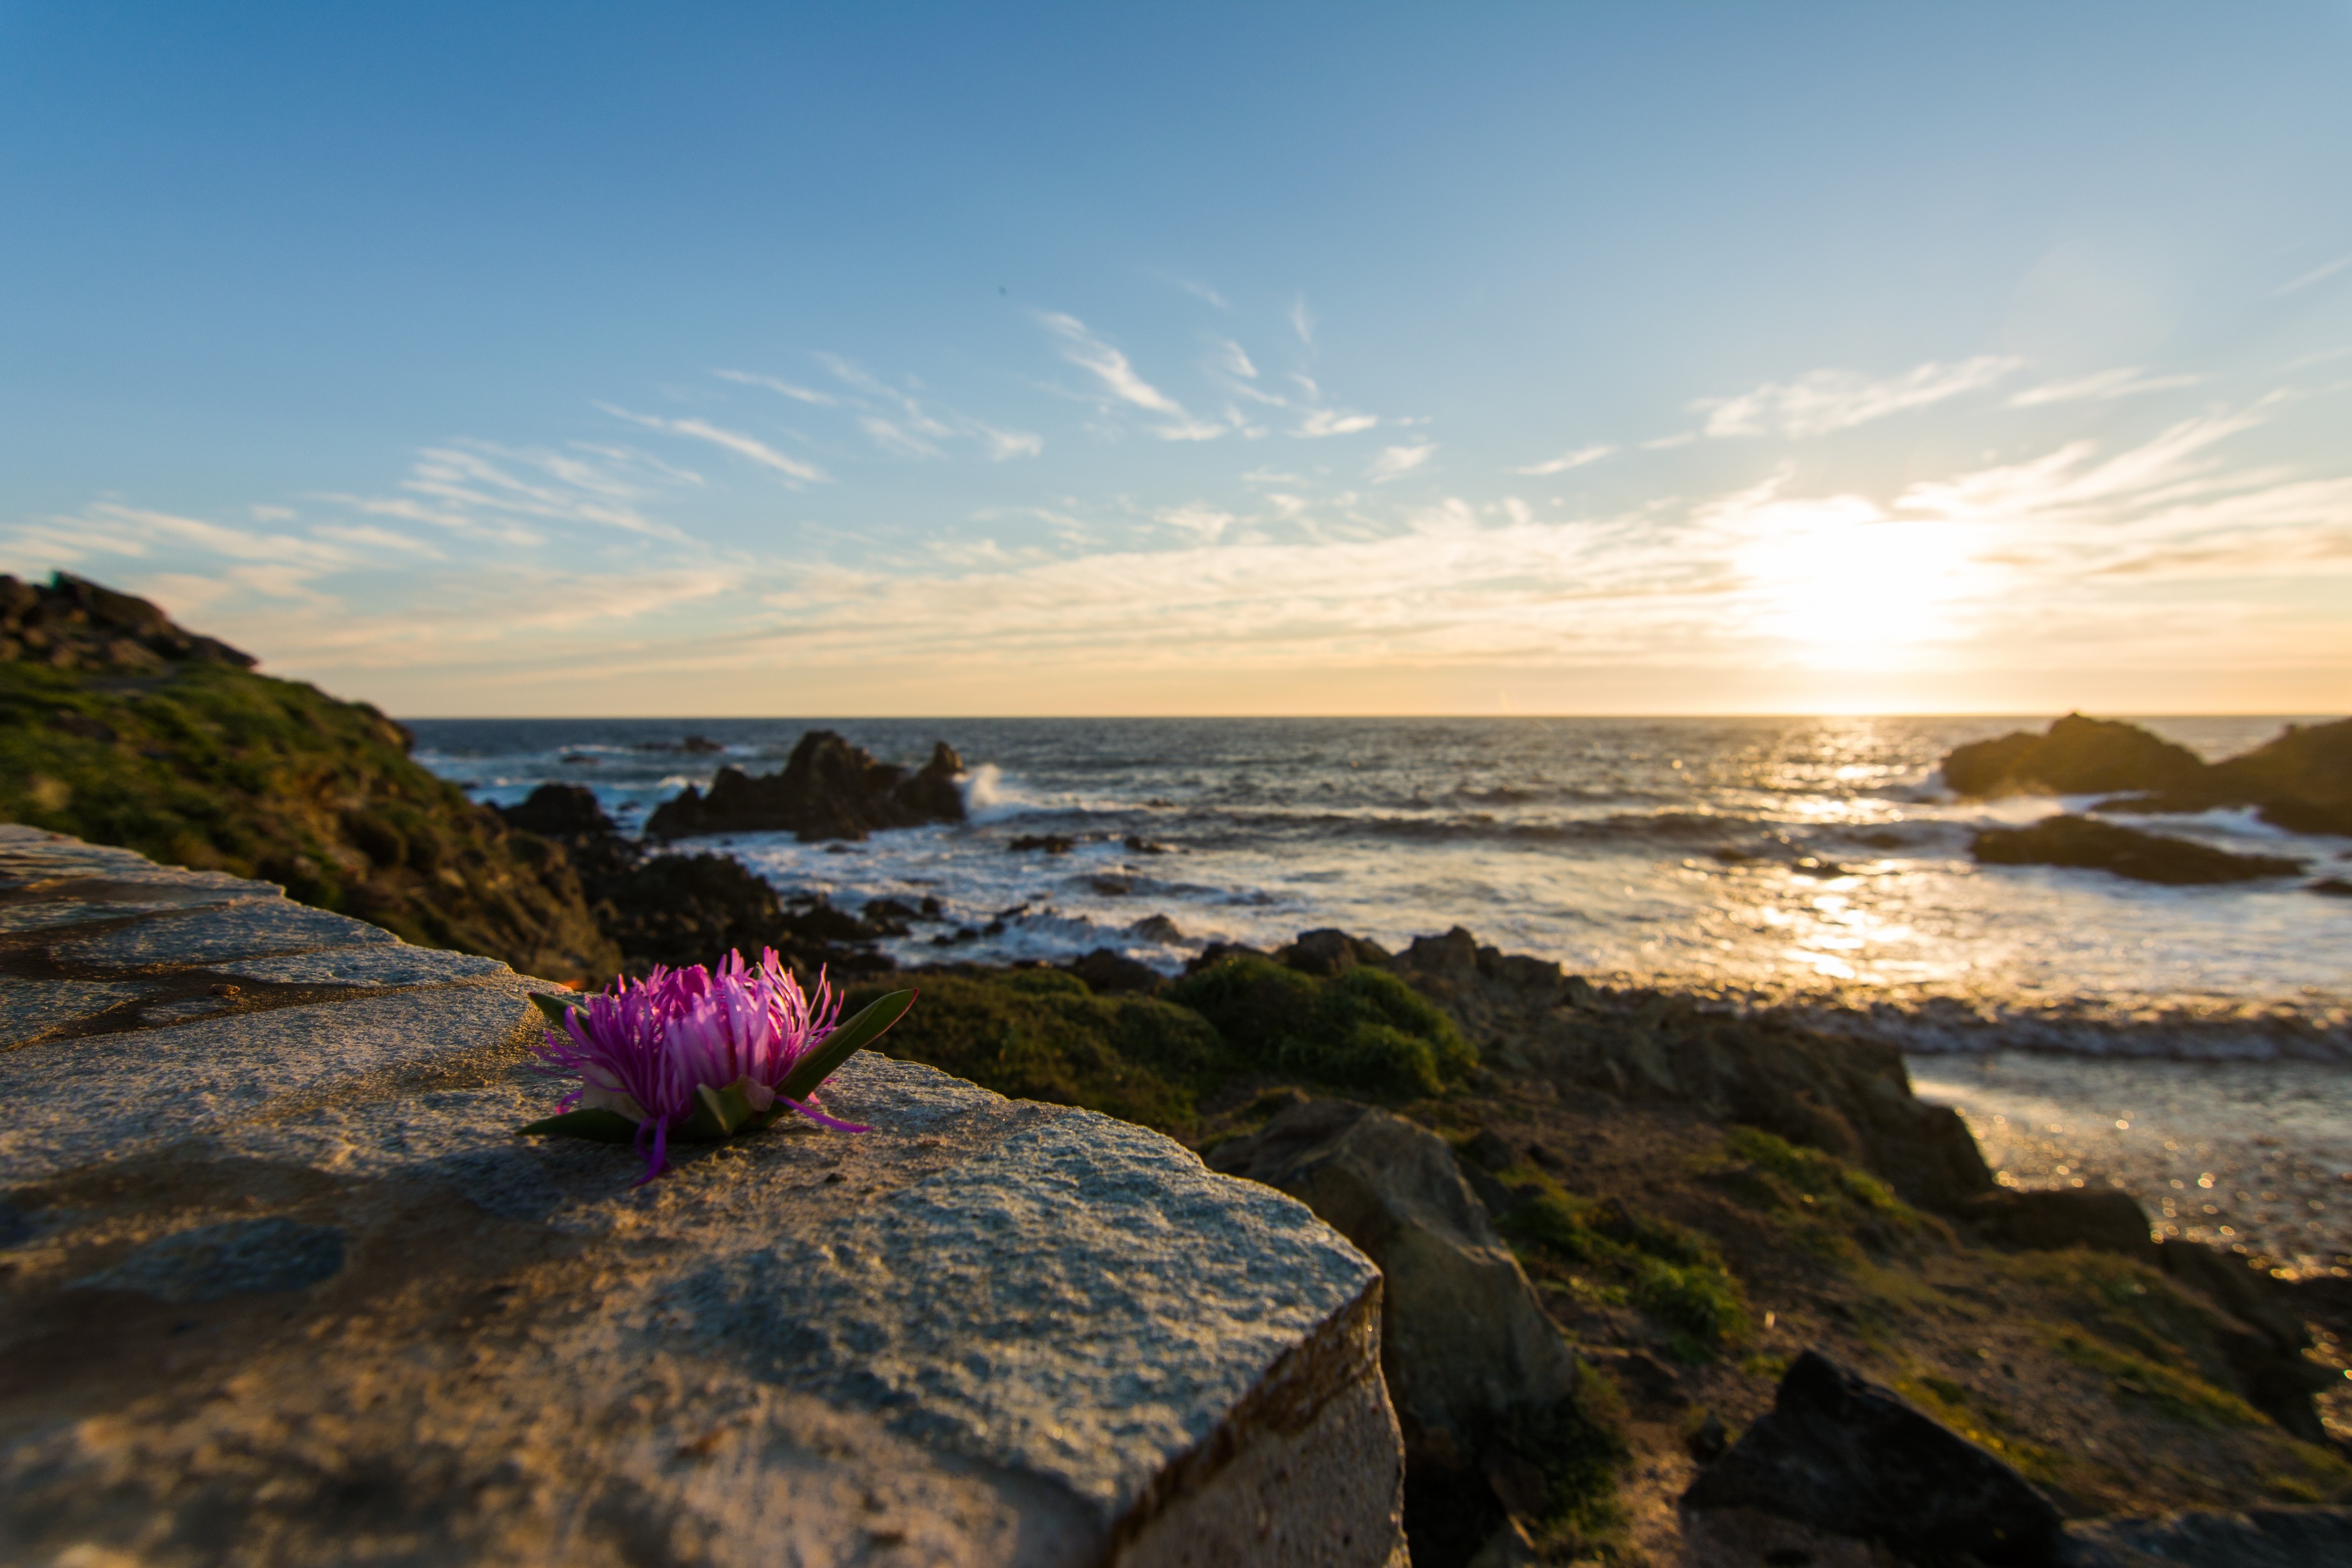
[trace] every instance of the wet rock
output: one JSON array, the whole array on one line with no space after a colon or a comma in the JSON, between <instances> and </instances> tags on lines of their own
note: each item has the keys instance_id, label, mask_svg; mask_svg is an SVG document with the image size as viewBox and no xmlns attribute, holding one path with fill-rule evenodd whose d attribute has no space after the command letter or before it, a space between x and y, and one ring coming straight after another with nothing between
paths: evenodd
<instances>
[{"instance_id":1,"label":"wet rock","mask_svg":"<svg viewBox=\"0 0 2352 1568\"><path fill-rule=\"evenodd\" d=\"M2333 877L2329 877L2306 884L2306 890L2330 897L2352 897L2352 880Z\"/></svg>"},{"instance_id":2,"label":"wet rock","mask_svg":"<svg viewBox=\"0 0 2352 1568\"><path fill-rule=\"evenodd\" d=\"M2036 1568L2059 1563L2061 1520L2054 1506L2010 1466L1815 1351L1807 1350L1784 1376L1772 1407L1685 1491L1679 1504L1687 1515L1735 1510L1751 1510L1855 1542L1880 1542L1907 1560L1941 1561L1967 1553L1990 1568Z\"/></svg>"},{"instance_id":3,"label":"wet rock","mask_svg":"<svg viewBox=\"0 0 2352 1568\"><path fill-rule=\"evenodd\" d=\"M2200 797L2218 797L2217 803L2255 805L2262 818L2292 832L2352 835L2352 719L2310 727L2289 725L2281 735L2251 752L2213 765Z\"/></svg>"},{"instance_id":4,"label":"wet rock","mask_svg":"<svg viewBox=\"0 0 2352 1568\"><path fill-rule=\"evenodd\" d=\"M1160 855L1173 852L1170 847L1136 835L1127 835L1123 841L1124 847L1131 853L1150 855Z\"/></svg>"},{"instance_id":5,"label":"wet rock","mask_svg":"<svg viewBox=\"0 0 2352 1568\"><path fill-rule=\"evenodd\" d=\"M1171 944L1184 941L1183 932L1171 919L1164 914L1156 913L1133 922L1126 930L1126 933L1139 941Z\"/></svg>"},{"instance_id":6,"label":"wet rock","mask_svg":"<svg viewBox=\"0 0 2352 1568\"><path fill-rule=\"evenodd\" d=\"M1447 1469L1472 1467L1485 1450L1486 1435L1507 1411L1550 1408L1573 1396L1579 1377L1577 1360L1540 1306L1528 1279L1458 1171L1450 1146L1433 1133L1390 1113L1340 1100L1293 1102L1256 1133L1217 1147L1209 1157L1213 1168L1265 1183L1297 1196L1372 1258L1385 1275L1382 1365L1410 1452Z\"/></svg>"},{"instance_id":7,"label":"wet rock","mask_svg":"<svg viewBox=\"0 0 2352 1568\"><path fill-rule=\"evenodd\" d=\"M1056 834L1016 836L1008 842L1007 849L1013 853L1038 851L1050 855L1066 855L1075 847L1075 840L1066 836Z\"/></svg>"},{"instance_id":8,"label":"wet rock","mask_svg":"<svg viewBox=\"0 0 2352 1568\"><path fill-rule=\"evenodd\" d=\"M2204 776L2207 765L2195 752L2132 724L2071 714L2053 722L2042 737L2021 732L1960 746L1946 756L1942 770L1946 785L1959 795L1979 797L2020 794L2101 794L2122 791L2160 792L2194 784Z\"/></svg>"},{"instance_id":9,"label":"wet rock","mask_svg":"<svg viewBox=\"0 0 2352 1568\"><path fill-rule=\"evenodd\" d=\"M1993 1244L2028 1250L2058 1250L2077 1246L2127 1256L2153 1264L2158 1252L2146 1213L2136 1200L2123 1192L2083 1190L2020 1191L2004 1189L1979 1195L1952 1210L1953 1215Z\"/></svg>"},{"instance_id":10,"label":"wet rock","mask_svg":"<svg viewBox=\"0 0 2352 1568\"><path fill-rule=\"evenodd\" d=\"M881 763L835 732L822 730L803 733L780 773L754 776L731 767L720 769L707 795L693 785L656 808L645 826L648 837L669 838L736 831L791 831L803 842L863 838L874 831L965 819L964 805L955 781L963 772L960 756L942 741L919 771Z\"/></svg>"},{"instance_id":11,"label":"wet rock","mask_svg":"<svg viewBox=\"0 0 2352 1568\"><path fill-rule=\"evenodd\" d=\"M2148 834L2082 816L2059 816L2021 829L1987 829L1974 836L1970 851L1980 863L2001 865L2043 865L2106 870L2134 879L2166 885L2200 885L2239 882L2300 874L2303 863L2279 857L2237 854L2172 837Z\"/></svg>"},{"instance_id":12,"label":"wet rock","mask_svg":"<svg viewBox=\"0 0 2352 1568\"><path fill-rule=\"evenodd\" d=\"M2352 1562L2352 1510L2340 1507L2273 1507L2235 1511L2188 1511L2145 1518L2120 1517L2074 1521L2065 1526L2064 1568L2338 1568Z\"/></svg>"}]
</instances>

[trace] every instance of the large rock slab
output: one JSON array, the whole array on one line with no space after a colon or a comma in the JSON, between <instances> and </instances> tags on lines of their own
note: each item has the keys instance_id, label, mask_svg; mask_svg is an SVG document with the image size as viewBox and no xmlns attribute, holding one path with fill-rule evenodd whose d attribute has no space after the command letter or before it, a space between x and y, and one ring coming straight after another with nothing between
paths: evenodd
<instances>
[{"instance_id":1,"label":"large rock slab","mask_svg":"<svg viewBox=\"0 0 2352 1568\"><path fill-rule=\"evenodd\" d=\"M112 913L0 932L0 1556L11 1561L1078 1564L1400 1563L1401 1438L1380 1373L1380 1276L1364 1256L1294 1199L1218 1173L1158 1134L1086 1111L1007 1100L929 1068L861 1053L827 1087L828 1107L877 1131L855 1137L795 1126L721 1145L674 1145L672 1173L643 1188L629 1149L515 1134L562 1092L525 1065L536 982L310 925L256 883L207 908L202 944L165 937L184 905L124 895L95 901ZM66 873L87 848L16 831L5 837L7 895L57 879L57 897L93 901ZM106 1006L23 1028L11 995L73 986L131 987L163 1004ZM222 1011L155 1023L171 998L217 1002ZM102 869L127 888L149 873L110 856ZM298 929L319 940L302 964L283 945ZM257 915L246 943L229 938L243 910Z\"/></svg>"},{"instance_id":2,"label":"large rock slab","mask_svg":"<svg viewBox=\"0 0 2352 1568\"><path fill-rule=\"evenodd\" d=\"M1250 1137L1218 1146L1210 1157L1219 1169L1267 1184L1299 1197L1378 1261L1386 1279L1382 1351L1387 1378L1409 1445L1418 1458L1452 1469L1476 1465L1498 1419L1512 1409L1553 1407L1576 1394L1580 1366L1442 1138L1391 1113L1340 1100L1294 1102Z\"/></svg>"}]
</instances>

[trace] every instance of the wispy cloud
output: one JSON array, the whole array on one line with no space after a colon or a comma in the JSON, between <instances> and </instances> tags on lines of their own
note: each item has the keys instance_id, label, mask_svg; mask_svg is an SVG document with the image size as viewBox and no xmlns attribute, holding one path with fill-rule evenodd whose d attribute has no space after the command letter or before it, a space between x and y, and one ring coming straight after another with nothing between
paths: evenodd
<instances>
[{"instance_id":1,"label":"wispy cloud","mask_svg":"<svg viewBox=\"0 0 2352 1568\"><path fill-rule=\"evenodd\" d=\"M1216 342L1217 353L1215 362L1218 368L1229 374L1244 379L1255 380L1260 373L1240 343L1230 339L1221 339Z\"/></svg>"},{"instance_id":2,"label":"wispy cloud","mask_svg":"<svg viewBox=\"0 0 2352 1568\"><path fill-rule=\"evenodd\" d=\"M2011 406L2026 407L2076 401L2108 401L2150 393L2197 385L2203 378L2191 373L2152 376L2136 366L2098 372L2077 379L2021 390L2008 400Z\"/></svg>"},{"instance_id":3,"label":"wispy cloud","mask_svg":"<svg viewBox=\"0 0 2352 1568\"><path fill-rule=\"evenodd\" d=\"M830 482L830 476L816 466L785 455L749 434L720 427L698 417L671 418L634 413L609 404L597 406L613 416L646 428L670 433L713 445L783 477L795 489L801 484Z\"/></svg>"},{"instance_id":4,"label":"wispy cloud","mask_svg":"<svg viewBox=\"0 0 2352 1568\"><path fill-rule=\"evenodd\" d=\"M741 384L760 386L801 402L819 405L832 405L839 402L833 395L764 374L729 369L719 369L711 373L720 379Z\"/></svg>"},{"instance_id":5,"label":"wispy cloud","mask_svg":"<svg viewBox=\"0 0 2352 1568\"><path fill-rule=\"evenodd\" d=\"M1367 470L1367 476L1373 483L1386 483L1423 468L1438 448L1435 443L1386 447Z\"/></svg>"},{"instance_id":6,"label":"wispy cloud","mask_svg":"<svg viewBox=\"0 0 2352 1568\"><path fill-rule=\"evenodd\" d=\"M1601 444L1580 448L1547 461L1507 470L1519 475L1540 477L1555 475L1575 469L1601 460L1615 453L1616 447L1611 445Z\"/></svg>"},{"instance_id":7,"label":"wispy cloud","mask_svg":"<svg viewBox=\"0 0 2352 1568\"><path fill-rule=\"evenodd\" d=\"M2009 356L1985 355L1950 364L1930 362L1895 377L1875 378L1853 371L1820 370L1786 384L1769 384L1737 396L1697 400L1691 408L1707 416L1705 430L1709 437L1779 435L1800 438L1832 433L1908 410L1925 407L1990 385L2018 369L2023 361Z\"/></svg>"},{"instance_id":8,"label":"wispy cloud","mask_svg":"<svg viewBox=\"0 0 2352 1568\"><path fill-rule=\"evenodd\" d=\"M1151 433L1165 440L1195 441L1213 439L1229 432L1231 426L1195 418L1177 401L1143 378L1122 352L1097 336L1078 319L1066 314L1039 311L1035 315L1041 325L1064 341L1063 358L1095 376L1112 401L1163 416L1169 423L1150 426Z\"/></svg>"},{"instance_id":9,"label":"wispy cloud","mask_svg":"<svg viewBox=\"0 0 2352 1568\"><path fill-rule=\"evenodd\" d=\"M1302 294L1296 297L1288 311L1288 321L1302 343L1310 348L1314 347L1316 321Z\"/></svg>"},{"instance_id":10,"label":"wispy cloud","mask_svg":"<svg viewBox=\"0 0 2352 1568\"><path fill-rule=\"evenodd\" d=\"M2352 253L2347 253L2317 267L2280 286L2273 291L2273 297L2284 297L2317 284L2352 266Z\"/></svg>"},{"instance_id":11,"label":"wispy cloud","mask_svg":"<svg viewBox=\"0 0 2352 1568\"><path fill-rule=\"evenodd\" d=\"M1326 408L1309 411L1292 434L1301 438L1316 438L1358 433L1376 427L1381 421L1375 416Z\"/></svg>"}]
</instances>

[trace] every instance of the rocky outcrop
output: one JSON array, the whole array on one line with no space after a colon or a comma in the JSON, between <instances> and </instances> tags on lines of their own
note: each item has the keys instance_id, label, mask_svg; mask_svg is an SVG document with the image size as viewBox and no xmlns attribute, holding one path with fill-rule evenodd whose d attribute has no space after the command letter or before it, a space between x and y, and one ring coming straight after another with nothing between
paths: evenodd
<instances>
[{"instance_id":1,"label":"rocky outcrop","mask_svg":"<svg viewBox=\"0 0 2352 1568\"><path fill-rule=\"evenodd\" d=\"M368 704L337 701L309 686L253 674L247 656L173 625L153 605L63 575L47 591L0 578L0 598L14 607L0 618L0 818L133 849L168 863L277 882L303 903L362 918L416 944L483 953L541 974L602 979L617 969L621 955L595 926L572 862L545 840L518 832L412 760L407 732Z\"/></svg>"},{"instance_id":2,"label":"rocky outcrop","mask_svg":"<svg viewBox=\"0 0 2352 1568\"><path fill-rule=\"evenodd\" d=\"M964 820L966 811L955 781L964 769L955 751L941 741L919 771L881 763L831 731L812 731L803 735L781 773L754 776L731 767L720 769L707 794L693 786L656 808L645 831L654 838L674 838L724 832L790 831L804 841L864 838L873 831Z\"/></svg>"},{"instance_id":3,"label":"rocky outcrop","mask_svg":"<svg viewBox=\"0 0 2352 1568\"><path fill-rule=\"evenodd\" d=\"M1458 927L1443 937L1422 937L1384 964L1447 1012L1491 1061L1513 1070L1638 1101L1686 1104L1717 1120L1747 1123L1868 1166L1913 1204L1945 1211L1993 1188L1992 1177L1958 1113L1916 1100L1899 1050L1890 1044L1830 1036L1773 1016L1739 1013L1666 992L1597 987L1546 961L1500 952ZM1374 944L1350 938L1353 962L1383 962Z\"/></svg>"},{"instance_id":4,"label":"rocky outcrop","mask_svg":"<svg viewBox=\"0 0 2352 1568\"><path fill-rule=\"evenodd\" d=\"M860 1054L825 1089L828 1108L877 1129L861 1136L785 1131L672 1151L673 1172L642 1189L629 1149L517 1136L561 1091L523 1067L538 983L488 960L406 947L378 928L288 903L268 887L7 827L0 943L0 1537L25 1561L628 1562L703 1564L884 1560L984 1564L1400 1563L1401 1440L1379 1373L1379 1278L1364 1257L1289 1197L1213 1173L1168 1139L1089 1112L1005 1100L928 1068Z\"/></svg>"},{"instance_id":5,"label":"rocky outcrop","mask_svg":"<svg viewBox=\"0 0 2352 1568\"><path fill-rule=\"evenodd\" d=\"M2058 816L2022 828L1988 828L1973 836L1971 852L1979 862L1995 865L2042 865L2105 870L2137 880L2172 886L2232 883L2301 874L2304 863L2284 858L2231 853L2182 839L2140 832L2081 816Z\"/></svg>"},{"instance_id":6,"label":"rocky outcrop","mask_svg":"<svg viewBox=\"0 0 2352 1568\"><path fill-rule=\"evenodd\" d=\"M751 953L773 946L797 969L813 976L821 967L845 973L890 969L895 962L873 945L886 936L906 934L903 923L847 914L817 897L786 900L765 879L732 858L709 854L646 854L639 843L621 836L591 791L580 785L551 784L538 786L523 803L499 810L509 825L559 843L580 872L584 892L601 929L622 952L625 972L640 974L656 963L676 967L709 962L732 949Z\"/></svg>"},{"instance_id":7,"label":"rocky outcrop","mask_svg":"<svg viewBox=\"0 0 2352 1568\"><path fill-rule=\"evenodd\" d=\"M215 664L241 669L252 668L257 660L221 641L179 628L152 603L58 572L46 588L0 574L0 662L21 660L58 669L158 674L179 663Z\"/></svg>"},{"instance_id":8,"label":"rocky outcrop","mask_svg":"<svg viewBox=\"0 0 2352 1568\"><path fill-rule=\"evenodd\" d=\"M1958 795L1982 797L2021 794L2104 794L2126 791L2158 792L2189 785L2204 776L2207 765L2195 752L2129 723L2070 714L2053 722L2041 737L2021 731L1955 748L1941 764L1945 784Z\"/></svg>"},{"instance_id":9,"label":"rocky outcrop","mask_svg":"<svg viewBox=\"0 0 2352 1568\"><path fill-rule=\"evenodd\" d=\"M2038 793L2120 795L2094 807L2101 811L2195 812L2221 807L2254 807L2264 820L2294 832L2352 835L2352 719L2310 727L2294 725L2255 750L2210 765L2191 752L2128 723L2068 715L2041 736L2021 732L1955 748L1941 766L1946 784L1960 795L1981 796Z\"/></svg>"},{"instance_id":10,"label":"rocky outcrop","mask_svg":"<svg viewBox=\"0 0 2352 1568\"><path fill-rule=\"evenodd\" d=\"M2056 1568L2063 1546L2060 1516L2052 1503L2006 1463L1813 1350L1801 1353L1780 1384L1772 1409L1754 1422L1727 1452L1705 1469L1681 1500L1687 1535L1727 1544L1757 1531L1750 1515L1762 1515L1849 1542L1882 1543L1906 1562L1975 1562L1991 1568Z\"/></svg>"}]
</instances>

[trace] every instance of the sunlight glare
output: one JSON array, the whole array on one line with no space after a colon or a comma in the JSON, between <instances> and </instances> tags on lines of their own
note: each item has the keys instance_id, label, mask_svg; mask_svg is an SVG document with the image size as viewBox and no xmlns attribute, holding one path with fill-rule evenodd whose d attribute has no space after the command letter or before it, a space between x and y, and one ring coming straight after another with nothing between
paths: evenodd
<instances>
[{"instance_id":1,"label":"sunlight glare","mask_svg":"<svg viewBox=\"0 0 2352 1568\"><path fill-rule=\"evenodd\" d=\"M1949 635L1954 629L1949 604L1970 585L1978 569L1969 556L1966 527L1946 521L1886 520L1867 500L1846 499L1809 504L1790 503L1768 507L1748 519L1754 535L1736 559L1754 595L1753 630L1799 645L1811 664L1832 668L1865 662L1894 649Z\"/></svg>"}]
</instances>

